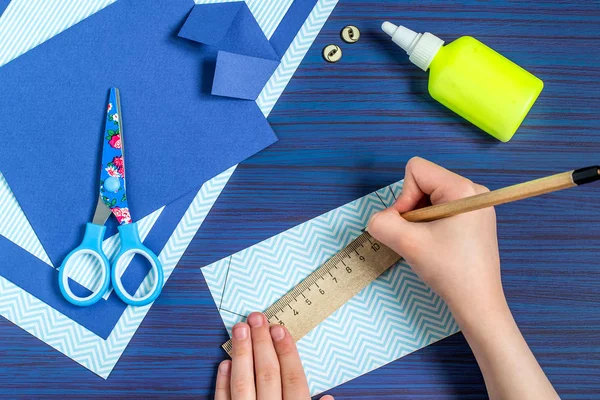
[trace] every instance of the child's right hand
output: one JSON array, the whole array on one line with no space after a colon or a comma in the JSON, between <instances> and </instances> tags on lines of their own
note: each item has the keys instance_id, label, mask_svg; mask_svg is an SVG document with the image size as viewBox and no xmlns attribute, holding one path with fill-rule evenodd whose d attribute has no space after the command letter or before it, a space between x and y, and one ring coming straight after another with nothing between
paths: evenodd
<instances>
[{"instance_id":1,"label":"child's right hand","mask_svg":"<svg viewBox=\"0 0 600 400\"><path fill-rule=\"evenodd\" d=\"M426 223L412 223L403 219L400 214L428 203L440 204L485 192L486 188L423 159L413 158L407 163L403 192L392 207L373 216L369 223L368 230L373 236L405 258L416 273L439 295L445 300L469 344L480 366L491 399L554 399L558 396L522 336L507 305L501 283L495 212L493 207Z\"/></svg>"},{"instance_id":2,"label":"child's right hand","mask_svg":"<svg viewBox=\"0 0 600 400\"><path fill-rule=\"evenodd\" d=\"M464 319L477 319L479 314L489 312L490 308L505 307L505 301L501 283L495 212L493 207L427 223L410 223L399 215L423 205L444 203L488 191L488 189L426 160L419 158L412 158L407 164L403 190L401 195L392 207L372 216L367 230L376 238L402 256L419 276L439 295L444 299L459 322Z\"/></svg>"}]
</instances>

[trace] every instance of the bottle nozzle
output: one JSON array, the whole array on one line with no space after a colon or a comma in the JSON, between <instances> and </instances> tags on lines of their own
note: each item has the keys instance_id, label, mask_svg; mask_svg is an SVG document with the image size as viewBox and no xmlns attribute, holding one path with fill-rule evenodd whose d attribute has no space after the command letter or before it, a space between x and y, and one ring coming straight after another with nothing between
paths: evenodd
<instances>
[{"instance_id":1,"label":"bottle nozzle","mask_svg":"<svg viewBox=\"0 0 600 400\"><path fill-rule=\"evenodd\" d=\"M404 50L410 55L414 46L416 45L417 39L419 39L421 35L403 26L398 26L388 21L384 21L382 25L382 30L390 36L394 42Z\"/></svg>"},{"instance_id":2,"label":"bottle nozzle","mask_svg":"<svg viewBox=\"0 0 600 400\"><path fill-rule=\"evenodd\" d=\"M384 21L381 27L381 29L391 37L392 37L398 27L398 26L388 21Z\"/></svg>"},{"instance_id":3,"label":"bottle nozzle","mask_svg":"<svg viewBox=\"0 0 600 400\"><path fill-rule=\"evenodd\" d=\"M381 27L384 32L390 36L393 42L406 51L409 56L411 61L422 69L426 71L435 55L445 42L430 33L419 34L403 26L398 26L388 21L384 21Z\"/></svg>"}]
</instances>

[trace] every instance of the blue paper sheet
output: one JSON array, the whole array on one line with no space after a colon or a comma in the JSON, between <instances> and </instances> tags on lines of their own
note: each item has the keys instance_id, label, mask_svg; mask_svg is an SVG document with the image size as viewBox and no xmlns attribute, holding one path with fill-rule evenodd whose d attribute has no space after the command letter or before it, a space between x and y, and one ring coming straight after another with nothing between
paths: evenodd
<instances>
[{"instance_id":1,"label":"blue paper sheet","mask_svg":"<svg viewBox=\"0 0 600 400\"><path fill-rule=\"evenodd\" d=\"M121 92L129 200L134 221L189 192L211 177L273 143L276 138L255 102L212 96L210 90L217 50L176 36L193 5L192 0L178 0L143 2L120 0L40 46L0 68L0 118L3 122L3 144L0 148L0 168L53 263L59 265L64 256L81 241L85 221L91 220L96 202L100 142L102 138L104 108L109 86L119 87Z\"/></svg>"}]
</instances>

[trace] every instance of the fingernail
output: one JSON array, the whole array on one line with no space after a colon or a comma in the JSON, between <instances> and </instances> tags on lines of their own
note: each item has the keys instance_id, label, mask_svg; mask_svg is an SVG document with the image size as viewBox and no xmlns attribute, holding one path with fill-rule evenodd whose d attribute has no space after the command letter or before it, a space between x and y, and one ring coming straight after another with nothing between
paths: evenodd
<instances>
[{"instance_id":1,"label":"fingernail","mask_svg":"<svg viewBox=\"0 0 600 400\"><path fill-rule=\"evenodd\" d=\"M239 324L233 327L233 337L237 340L245 340L248 336L248 328L246 324Z\"/></svg>"},{"instance_id":2,"label":"fingernail","mask_svg":"<svg viewBox=\"0 0 600 400\"><path fill-rule=\"evenodd\" d=\"M285 336L285 331L283 327L276 325L272 327L271 328L270 332L273 339L273 340L277 341L282 340Z\"/></svg>"},{"instance_id":3,"label":"fingernail","mask_svg":"<svg viewBox=\"0 0 600 400\"><path fill-rule=\"evenodd\" d=\"M249 325L254 328L257 328L263 325L264 318L262 314L258 313L254 313L249 316L248 321Z\"/></svg>"},{"instance_id":4,"label":"fingernail","mask_svg":"<svg viewBox=\"0 0 600 400\"><path fill-rule=\"evenodd\" d=\"M222 362L219 367L219 373L226 375L228 375L230 371L231 367L231 363L229 362Z\"/></svg>"},{"instance_id":5,"label":"fingernail","mask_svg":"<svg viewBox=\"0 0 600 400\"><path fill-rule=\"evenodd\" d=\"M368 224L367 222L367 227L371 227L375 219L379 214L381 212L377 212L373 214L369 219Z\"/></svg>"}]
</instances>

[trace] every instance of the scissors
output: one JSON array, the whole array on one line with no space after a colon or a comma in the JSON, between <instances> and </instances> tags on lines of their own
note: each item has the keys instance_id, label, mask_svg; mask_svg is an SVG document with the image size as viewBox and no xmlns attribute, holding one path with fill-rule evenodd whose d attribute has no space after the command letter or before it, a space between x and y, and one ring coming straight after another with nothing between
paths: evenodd
<instances>
[{"instance_id":1,"label":"scissors","mask_svg":"<svg viewBox=\"0 0 600 400\"><path fill-rule=\"evenodd\" d=\"M130 305L137 306L144 306L155 300L161 292L164 280L163 268L155 253L142 244L136 223L132 223L126 196L122 119L119 90L111 87L107 112L100 171L99 196L92 223L87 223L82 243L66 256L59 271L59 286L62 294L71 303L78 306L89 306L95 303L108 291L110 283L121 300ZM76 264L76 256L91 255L101 264L101 288L87 297L79 297L72 292L68 282L69 272ZM150 263L154 277L152 287L144 296L134 297L126 291L120 278L127 266L126 261L131 254L143 255ZM121 248L112 265L102 249L102 242L106 229L104 225L111 214L115 216L119 224L118 230L121 242Z\"/></svg>"}]
</instances>

